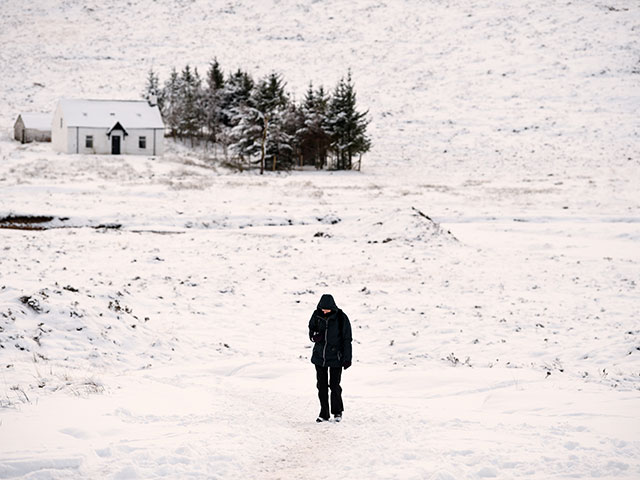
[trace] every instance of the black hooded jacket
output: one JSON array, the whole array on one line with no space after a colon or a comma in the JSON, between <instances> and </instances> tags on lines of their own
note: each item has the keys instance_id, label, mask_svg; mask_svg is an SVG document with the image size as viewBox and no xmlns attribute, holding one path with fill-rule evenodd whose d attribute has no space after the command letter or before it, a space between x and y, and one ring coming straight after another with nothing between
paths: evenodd
<instances>
[{"instance_id":1,"label":"black hooded jacket","mask_svg":"<svg viewBox=\"0 0 640 480\"><path fill-rule=\"evenodd\" d=\"M338 308L332 296L328 294L323 294L309 321L309 337L312 341L314 336L321 334L321 340L315 343L311 360L315 365L327 367L339 367L352 362L352 335L350 322L346 314ZM331 310L328 314L323 314L322 309Z\"/></svg>"}]
</instances>

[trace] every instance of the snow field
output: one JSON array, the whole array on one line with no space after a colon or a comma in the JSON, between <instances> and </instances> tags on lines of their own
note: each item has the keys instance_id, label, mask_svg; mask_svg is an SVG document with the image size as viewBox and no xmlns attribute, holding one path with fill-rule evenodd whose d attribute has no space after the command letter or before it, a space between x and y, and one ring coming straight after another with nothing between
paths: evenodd
<instances>
[{"instance_id":1,"label":"snow field","mask_svg":"<svg viewBox=\"0 0 640 480\"><path fill-rule=\"evenodd\" d=\"M314 399L300 397L314 388L308 365L251 365L233 373L237 361L227 362L229 377L220 374L221 368L159 368L151 375L136 372L119 381L121 388L108 396L43 398L37 409L58 412L52 416L34 418L22 410L21 420L9 418L3 429L16 440L6 452L30 452L3 462L3 477L63 478L98 476L105 478L169 478L173 477L218 478L252 475L262 478L324 478L331 470L349 478L443 478L498 478L560 476L633 478L637 473L633 462L637 457L637 419L620 414L620 407L636 401L632 393L618 397L614 405L602 401L602 391L580 391L535 379L506 380L497 370L494 378L459 368L446 373L402 372L366 367L357 374L344 373L348 408L344 423L315 425L309 413L316 407Z\"/></svg>"},{"instance_id":2,"label":"snow field","mask_svg":"<svg viewBox=\"0 0 640 480\"><path fill-rule=\"evenodd\" d=\"M591 213L589 204L574 206L580 217L556 206L559 189L551 176L536 189L522 188L518 179L493 187L502 193L475 201L482 187L466 181L425 188L426 178L396 179L374 174L217 175L199 189L166 188L161 172L178 168L181 160L160 160L154 180L138 180L135 172L106 189L96 188L104 179L69 184L50 178L46 169L23 183L5 186L5 214L24 212L66 217L75 227L40 231L2 230L2 303L16 315L16 322L5 322L3 335L18 335L25 352L4 341L4 393L3 438L11 438L0 460L4 477L59 478L98 476L106 478L198 477L323 478L326 458L332 455L331 468L348 478L570 478L633 478L638 475L637 408L638 363L635 241L639 232L634 219ZM323 291L331 291L353 320L355 365L344 373L345 420L341 425L313 423L318 408L306 329L310 311ZM126 156L115 161L120 172L132 172L153 161ZM92 175L92 161L72 167L71 178ZM47 312L37 313L19 300L24 294L35 297ZM191 185L206 168L193 165L182 180ZM23 156L26 167L40 155L37 145ZM501 204L500 217L486 217L492 201ZM121 224L118 230L81 227L85 224ZM30 337L44 323L39 346ZM535 203L535 210L521 210L526 203ZM466 215L443 214L465 208Z\"/></svg>"},{"instance_id":3,"label":"snow field","mask_svg":"<svg viewBox=\"0 0 640 480\"><path fill-rule=\"evenodd\" d=\"M0 218L12 215L50 215L49 231L0 230L0 477L32 479L79 478L323 478L333 475L349 479L586 478L640 478L638 301L639 265L638 71L640 7L631 1L596 2L418 1L158 1L48 1L4 3L0 17L0 124ZM204 154L169 142L164 158L55 155L47 145L19 145L10 140L12 123L21 111L50 111L60 97L136 98L151 66L165 79L171 67L198 66L202 73L215 55L226 72L240 67L257 76L278 70L299 99L310 80L330 88L351 66L361 106L370 110L374 150L364 158L362 173L300 172L261 176L229 172ZM344 373L345 421L339 425L313 423L318 408L305 324L321 293L331 292L353 321L355 365Z\"/></svg>"}]
</instances>

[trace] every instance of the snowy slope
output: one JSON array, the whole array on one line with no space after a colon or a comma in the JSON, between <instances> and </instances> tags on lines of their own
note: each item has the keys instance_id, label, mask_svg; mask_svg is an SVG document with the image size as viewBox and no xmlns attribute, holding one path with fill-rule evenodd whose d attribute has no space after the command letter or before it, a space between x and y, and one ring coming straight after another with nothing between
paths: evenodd
<instances>
[{"instance_id":1,"label":"snowy slope","mask_svg":"<svg viewBox=\"0 0 640 480\"><path fill-rule=\"evenodd\" d=\"M639 7L636 2L616 0L563 3L547 0L526 3L496 0L414 1L299 1L277 0L253 1L171 0L103 1L43 0L26 5L5 1L0 40L6 47L0 53L4 73L0 85L3 95L0 121L8 126L20 110L52 110L59 97L66 96L132 99L140 95L148 69L153 67L165 80L172 66L197 65L203 73L214 56L227 71L242 67L257 75L279 70L299 98L310 80L331 87L351 66L362 106L371 110L373 138L379 139L369 162L379 165L416 163L433 167L464 162L466 171L489 164L498 170L512 165L535 164L542 170L586 165L592 168L623 164L637 153L640 70Z\"/></svg>"},{"instance_id":2,"label":"snowy slope","mask_svg":"<svg viewBox=\"0 0 640 480\"><path fill-rule=\"evenodd\" d=\"M0 103L0 225L12 216L50 216L40 230L0 228L0 478L422 478L441 480L472 478L638 478L640 474L640 353L639 258L640 224L639 111L640 9L635 2L367 1L107 1L3 3L0 19ZM20 145L10 140L11 126L19 111L51 110L59 97L135 98L151 65L165 77L170 68L189 62L203 69L214 55L226 69L244 67L257 74L280 70L298 96L310 80L330 86L351 66L362 106L370 108L374 149L365 159L363 173L297 172L285 174L232 173L180 145L170 144L163 158L78 156L53 153L47 144ZM320 295L330 291L350 316L354 331L355 365L344 373L345 419L341 425L316 425L317 399L305 324Z\"/></svg>"}]
</instances>

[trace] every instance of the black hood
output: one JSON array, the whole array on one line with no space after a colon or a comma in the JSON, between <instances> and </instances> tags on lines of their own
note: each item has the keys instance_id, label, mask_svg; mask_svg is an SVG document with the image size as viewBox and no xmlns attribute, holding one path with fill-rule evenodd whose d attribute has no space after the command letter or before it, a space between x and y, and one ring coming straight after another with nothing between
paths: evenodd
<instances>
[{"instance_id":1,"label":"black hood","mask_svg":"<svg viewBox=\"0 0 640 480\"><path fill-rule=\"evenodd\" d=\"M325 309L333 311L337 311L338 309L333 297L329 294L323 294L317 306L317 310Z\"/></svg>"}]
</instances>

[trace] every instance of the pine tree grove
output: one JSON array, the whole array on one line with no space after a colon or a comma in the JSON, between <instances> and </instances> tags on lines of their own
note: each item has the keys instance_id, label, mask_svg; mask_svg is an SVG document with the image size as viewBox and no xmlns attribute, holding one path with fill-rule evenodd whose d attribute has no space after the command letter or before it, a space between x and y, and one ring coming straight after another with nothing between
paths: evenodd
<instances>
[{"instance_id":1,"label":"pine tree grove","mask_svg":"<svg viewBox=\"0 0 640 480\"><path fill-rule=\"evenodd\" d=\"M350 70L329 95L322 86L316 88L310 84L301 103L296 103L286 91L286 81L275 72L255 81L248 72L238 70L225 76L218 62L215 58L211 63L203 80L197 69L187 64L179 73L174 67L162 87L158 76L152 69L148 73L142 98L157 102L170 136L190 141L191 145L204 144L206 148L213 146L216 155L220 146L226 159L243 168L251 166L260 168L261 173L265 170L279 170L308 166L319 168L351 169L360 166L360 156L370 150L371 142L367 134L368 112L360 112L357 107L355 89Z\"/></svg>"}]
</instances>

